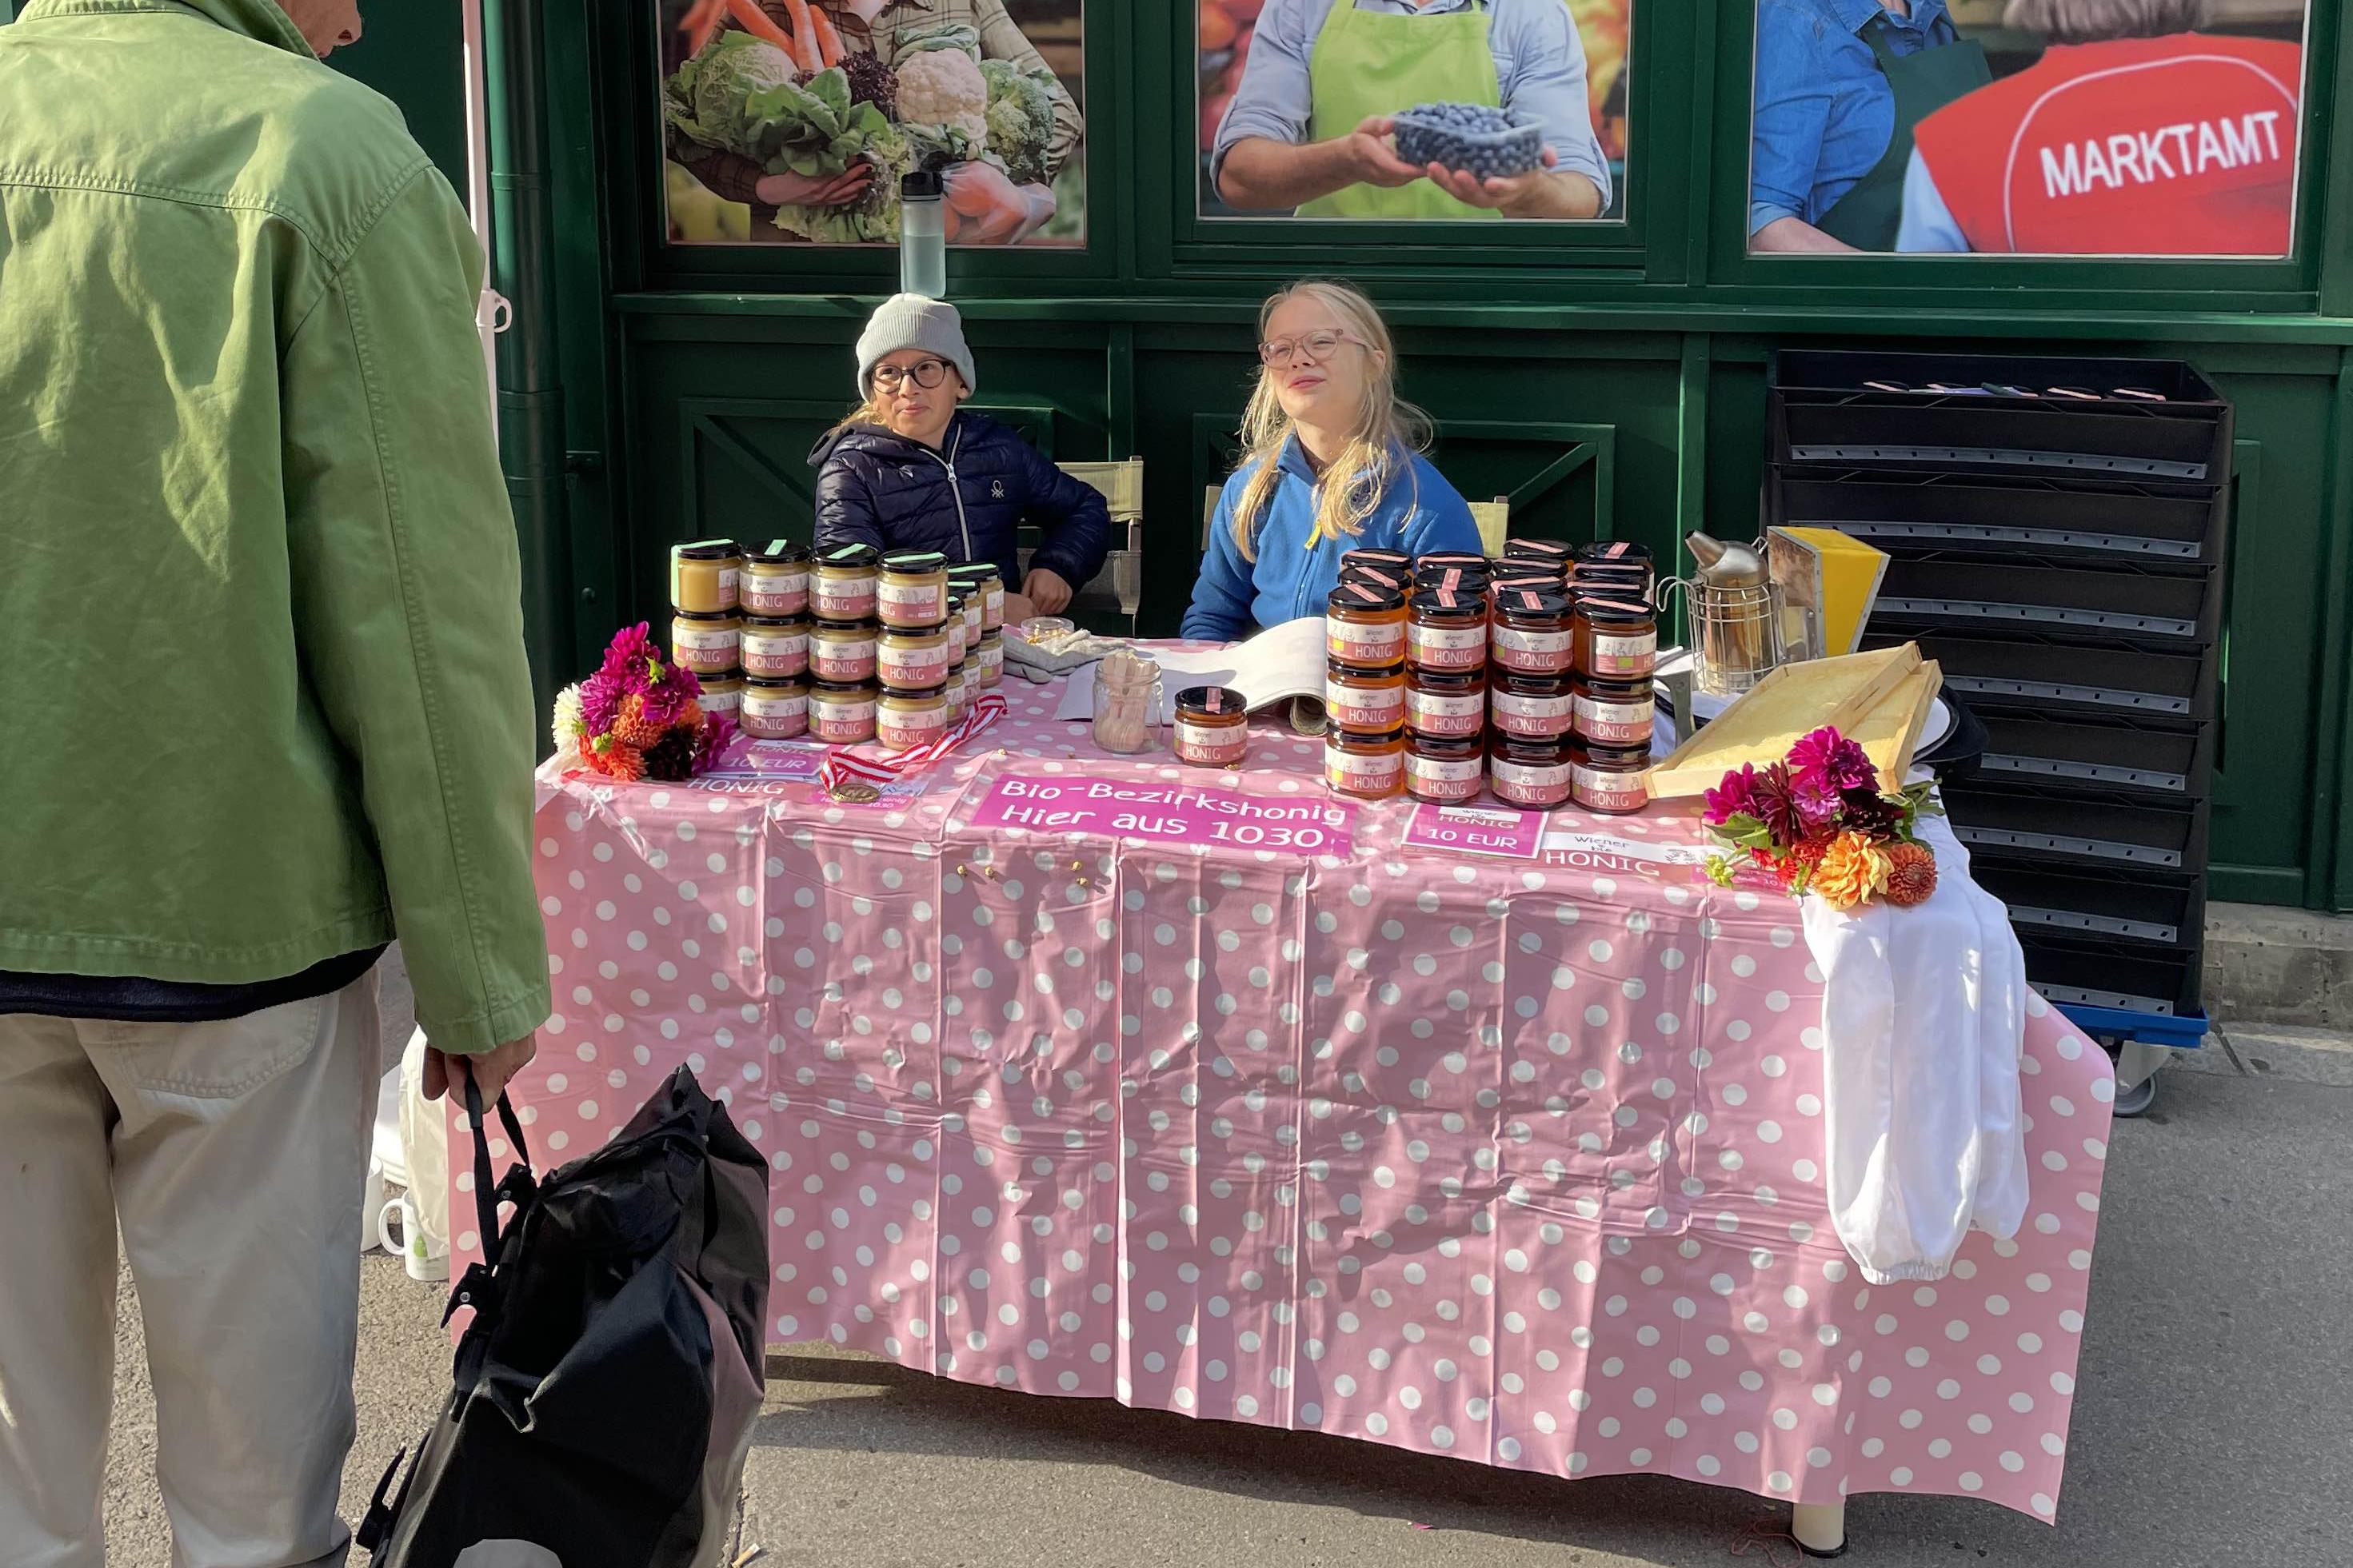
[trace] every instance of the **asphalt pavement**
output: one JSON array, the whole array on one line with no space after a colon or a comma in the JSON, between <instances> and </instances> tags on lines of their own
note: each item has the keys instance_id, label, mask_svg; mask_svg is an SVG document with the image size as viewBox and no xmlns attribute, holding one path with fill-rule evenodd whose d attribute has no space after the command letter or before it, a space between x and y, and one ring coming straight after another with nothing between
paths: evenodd
<instances>
[{"instance_id":1,"label":"asphalt pavement","mask_svg":"<svg viewBox=\"0 0 2353 1568\"><path fill-rule=\"evenodd\" d=\"M1865 1496L1849 1505L1850 1563L1883 1568L1989 1563L2091 1568L2353 1568L2353 1037L2272 1026L2222 1038L2168 1069L2152 1114L2117 1126L2109 1156L2065 1486L2054 1527L1968 1500ZM773 1568L1132 1568L1187 1563L1273 1568L1616 1568L1799 1563L1788 1542L1771 1543L1788 1511L1746 1494L1652 1478L1554 1480L1351 1442L944 1383L820 1346L776 1354L746 1479L741 1548ZM345 1474L346 1510L359 1510L394 1452L430 1425L448 1376L438 1288L408 1280L397 1261L372 1253L364 1263L359 1440ZM153 1415L127 1279L107 1509L115 1564L165 1568L169 1534L152 1476Z\"/></svg>"}]
</instances>

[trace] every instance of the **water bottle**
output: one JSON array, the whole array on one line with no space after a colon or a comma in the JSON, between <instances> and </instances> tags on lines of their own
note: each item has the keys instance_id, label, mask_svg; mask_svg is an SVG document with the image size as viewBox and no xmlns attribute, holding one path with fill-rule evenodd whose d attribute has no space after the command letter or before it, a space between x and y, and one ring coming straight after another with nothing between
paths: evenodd
<instances>
[{"instance_id":1,"label":"water bottle","mask_svg":"<svg viewBox=\"0 0 2353 1568\"><path fill-rule=\"evenodd\" d=\"M920 170L906 174L902 180L900 239L901 258L901 291L937 300L944 299L947 290L942 177L934 171Z\"/></svg>"}]
</instances>

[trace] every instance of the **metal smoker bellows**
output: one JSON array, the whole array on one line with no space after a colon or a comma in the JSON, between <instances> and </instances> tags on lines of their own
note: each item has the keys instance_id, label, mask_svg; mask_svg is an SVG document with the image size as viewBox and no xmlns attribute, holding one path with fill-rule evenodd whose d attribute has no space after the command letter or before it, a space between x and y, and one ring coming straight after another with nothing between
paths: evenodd
<instances>
[{"instance_id":1,"label":"metal smoker bellows","mask_svg":"<svg viewBox=\"0 0 2353 1568\"><path fill-rule=\"evenodd\" d=\"M1725 542L1695 531L1684 538L1697 565L1694 577L1672 580L1662 594L1662 607L1667 593L1679 588L1683 593L1694 649L1694 682L1699 690L1724 697L1746 693L1781 662L1782 596L1778 585L1771 582L1760 547Z\"/></svg>"}]
</instances>

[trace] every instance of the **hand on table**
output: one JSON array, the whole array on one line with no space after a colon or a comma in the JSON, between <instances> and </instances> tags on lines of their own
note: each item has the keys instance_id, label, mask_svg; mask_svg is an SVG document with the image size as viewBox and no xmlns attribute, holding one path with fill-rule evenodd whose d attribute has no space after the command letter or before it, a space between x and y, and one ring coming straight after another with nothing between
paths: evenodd
<instances>
[{"instance_id":1,"label":"hand on table","mask_svg":"<svg viewBox=\"0 0 2353 1568\"><path fill-rule=\"evenodd\" d=\"M427 1100L438 1100L446 1091L462 1096L464 1080L459 1072L470 1073L480 1089L485 1110L495 1102L513 1076L534 1058L536 1047L535 1033L504 1044L484 1052L472 1054L447 1053L428 1046L423 1068L422 1089Z\"/></svg>"},{"instance_id":2,"label":"hand on table","mask_svg":"<svg viewBox=\"0 0 2353 1568\"><path fill-rule=\"evenodd\" d=\"M1050 187L1040 184L1017 185L1001 171L987 163L967 163L949 168L944 180L948 239L960 244L1015 244L1029 237L1053 216L1057 204Z\"/></svg>"},{"instance_id":3,"label":"hand on table","mask_svg":"<svg viewBox=\"0 0 2353 1568\"><path fill-rule=\"evenodd\" d=\"M757 182L754 192L760 205L774 207L788 206L837 207L850 205L863 196L875 172L872 164L860 161L853 163L846 172L835 176L806 176L791 174L766 175Z\"/></svg>"},{"instance_id":4,"label":"hand on table","mask_svg":"<svg viewBox=\"0 0 2353 1568\"><path fill-rule=\"evenodd\" d=\"M1432 162L1424 172L1432 183L1457 199L1473 206L1503 210L1523 203L1541 187L1557 163L1557 155L1547 146L1542 153L1543 167L1524 174L1505 178L1482 177Z\"/></svg>"},{"instance_id":5,"label":"hand on table","mask_svg":"<svg viewBox=\"0 0 2353 1568\"><path fill-rule=\"evenodd\" d=\"M1376 115L1363 120L1354 132L1338 140L1349 150L1357 183L1388 188L1402 186L1425 176L1425 170L1398 159L1392 136L1393 121L1390 117Z\"/></svg>"},{"instance_id":6,"label":"hand on table","mask_svg":"<svg viewBox=\"0 0 2353 1568\"><path fill-rule=\"evenodd\" d=\"M1034 613L1039 615L1057 615L1068 607L1073 595L1072 586L1056 573L1046 569L1032 569L1022 584L1021 595L1029 601Z\"/></svg>"}]
</instances>

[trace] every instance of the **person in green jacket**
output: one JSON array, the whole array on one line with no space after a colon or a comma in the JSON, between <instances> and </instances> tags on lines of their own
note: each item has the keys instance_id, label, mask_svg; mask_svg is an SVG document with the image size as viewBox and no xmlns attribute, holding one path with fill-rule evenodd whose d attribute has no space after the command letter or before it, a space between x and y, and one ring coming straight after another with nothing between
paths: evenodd
<instances>
[{"instance_id":1,"label":"person in green jacket","mask_svg":"<svg viewBox=\"0 0 2353 1568\"><path fill-rule=\"evenodd\" d=\"M349 1539L334 1510L350 1437L362 1193L380 1051L371 964L397 935L442 1082L462 1058L487 1096L523 1062L550 1008L549 962L530 868L535 722L522 648L518 552L497 458L476 315L482 260L463 210L388 102L319 62L361 29L352 0L29 0L0 32L0 1561L98 1563L119 1228L139 1286L157 1406L157 1463L180 1563L338 1563Z\"/></svg>"}]
</instances>

